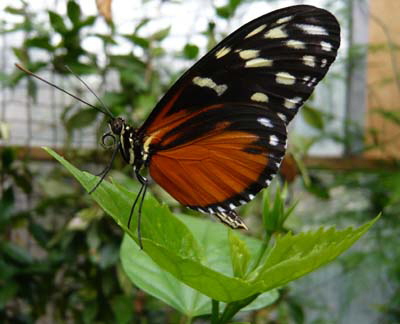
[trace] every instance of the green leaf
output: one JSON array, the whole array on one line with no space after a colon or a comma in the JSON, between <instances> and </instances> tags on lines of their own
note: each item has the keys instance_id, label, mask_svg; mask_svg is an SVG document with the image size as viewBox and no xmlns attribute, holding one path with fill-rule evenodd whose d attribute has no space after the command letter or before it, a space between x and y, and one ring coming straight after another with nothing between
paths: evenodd
<instances>
[{"instance_id":1,"label":"green leaf","mask_svg":"<svg viewBox=\"0 0 400 324\"><path fill-rule=\"evenodd\" d=\"M2 309L3 310L5 306L10 300L15 298L19 289L19 286L16 281L14 281L10 280L2 283L0 291L0 309Z\"/></svg>"},{"instance_id":2,"label":"green leaf","mask_svg":"<svg viewBox=\"0 0 400 324\"><path fill-rule=\"evenodd\" d=\"M22 15L22 16L26 14L26 11L22 8L18 8L7 6L4 10L5 12L16 15Z\"/></svg>"},{"instance_id":3,"label":"green leaf","mask_svg":"<svg viewBox=\"0 0 400 324\"><path fill-rule=\"evenodd\" d=\"M79 5L74 1L70 0L67 4L67 14L74 26L78 25L80 21L81 11Z\"/></svg>"},{"instance_id":4,"label":"green leaf","mask_svg":"<svg viewBox=\"0 0 400 324\"><path fill-rule=\"evenodd\" d=\"M92 124L96 119L97 115L97 111L91 108L87 109L81 109L79 110L74 114L66 121L65 126L68 132L70 132L74 130L74 129L78 129L86 127Z\"/></svg>"},{"instance_id":5,"label":"green leaf","mask_svg":"<svg viewBox=\"0 0 400 324\"><path fill-rule=\"evenodd\" d=\"M99 306L97 302L93 301L85 303L85 307L82 312L82 317L83 323L87 324L96 322L94 320L99 310L98 308Z\"/></svg>"},{"instance_id":6,"label":"green leaf","mask_svg":"<svg viewBox=\"0 0 400 324\"><path fill-rule=\"evenodd\" d=\"M149 39L140 37L135 34L126 34L122 36L129 40L133 43L143 48L144 49L148 49L150 45Z\"/></svg>"},{"instance_id":7,"label":"green leaf","mask_svg":"<svg viewBox=\"0 0 400 324\"><path fill-rule=\"evenodd\" d=\"M92 74L97 74L98 72L98 68L95 66L88 64L81 63L77 61L72 61L74 62L68 62L68 65L71 70L75 73L79 75Z\"/></svg>"},{"instance_id":8,"label":"green leaf","mask_svg":"<svg viewBox=\"0 0 400 324\"><path fill-rule=\"evenodd\" d=\"M19 48L13 47L12 49L14 54L17 58L19 62L25 63L29 61L28 53L26 48Z\"/></svg>"},{"instance_id":9,"label":"green leaf","mask_svg":"<svg viewBox=\"0 0 400 324\"><path fill-rule=\"evenodd\" d=\"M54 30L61 34L65 34L67 31L67 29L65 25L62 17L55 12L50 10L48 11L50 23Z\"/></svg>"},{"instance_id":10,"label":"green leaf","mask_svg":"<svg viewBox=\"0 0 400 324\"><path fill-rule=\"evenodd\" d=\"M197 58L198 54L199 54L199 50L198 46L191 44L186 44L183 50L183 54L185 58L189 59L193 59Z\"/></svg>"},{"instance_id":11,"label":"green leaf","mask_svg":"<svg viewBox=\"0 0 400 324\"><path fill-rule=\"evenodd\" d=\"M286 220L294 210L296 203L290 207L286 209L285 206L285 202L287 194L287 187L285 186L282 190L278 187L276 191L274 201L272 207L270 203L271 198L269 194L270 192L269 190L265 190L263 194L263 221L264 227L268 238L271 235L276 232L284 232L284 224Z\"/></svg>"},{"instance_id":12,"label":"green leaf","mask_svg":"<svg viewBox=\"0 0 400 324\"><path fill-rule=\"evenodd\" d=\"M32 256L29 254L30 253L21 247L11 242L4 242L1 247L3 253L16 262L17 262L22 265L27 265L32 263L33 261Z\"/></svg>"},{"instance_id":13,"label":"green leaf","mask_svg":"<svg viewBox=\"0 0 400 324\"><path fill-rule=\"evenodd\" d=\"M242 278L234 277L230 255L227 228L221 224L215 223L205 219L198 219L183 215L178 218L171 213L166 206L162 206L149 195L144 201L141 226L144 251L140 250L132 244L122 249L122 260L128 273L133 271L135 275L143 284L152 285L152 275L160 281L152 287L159 290L162 278L159 272L153 275L149 269L134 270L140 266L135 263L140 253L144 258L148 256L168 278L164 283L172 283L171 278L176 278L174 283L184 284L213 299L225 302L239 301L281 286L310 272L328 263L348 248L370 228L377 218L356 229L348 228L344 230L326 229L296 235L288 234L277 238L274 246L269 249L265 258L258 265L254 263L263 242L238 234L246 243L254 270ZM137 217L133 217L131 227L127 229L127 223L134 195L120 186L103 181L96 191L91 195L106 212L111 215L124 231L137 241ZM88 191L92 189L98 178L85 172L81 172L50 149L45 150L65 166ZM177 286L170 286L168 294L175 297L175 307L188 308L179 304L186 301L186 292ZM199 311L203 306L189 309ZM179 299L175 296L180 291ZM165 295L164 289L160 294Z\"/></svg>"},{"instance_id":14,"label":"green leaf","mask_svg":"<svg viewBox=\"0 0 400 324\"><path fill-rule=\"evenodd\" d=\"M241 240L231 229L229 232L229 236L230 256L231 256L233 272L235 277L243 278L245 276L250 259L250 253L246 244L244 240Z\"/></svg>"},{"instance_id":15,"label":"green leaf","mask_svg":"<svg viewBox=\"0 0 400 324\"><path fill-rule=\"evenodd\" d=\"M118 43L114 40L112 36L105 34L96 33L93 35L99 38L103 40L102 41L106 44L117 45Z\"/></svg>"},{"instance_id":16,"label":"green leaf","mask_svg":"<svg viewBox=\"0 0 400 324\"><path fill-rule=\"evenodd\" d=\"M87 27L88 26L92 26L95 22L97 18L97 16L89 16L78 23L76 27L79 28Z\"/></svg>"},{"instance_id":17,"label":"green leaf","mask_svg":"<svg viewBox=\"0 0 400 324\"><path fill-rule=\"evenodd\" d=\"M167 28L162 29L152 34L149 38L154 41L161 41L167 37L169 35L171 27L167 27Z\"/></svg>"},{"instance_id":18,"label":"green leaf","mask_svg":"<svg viewBox=\"0 0 400 324\"><path fill-rule=\"evenodd\" d=\"M31 38L30 38L25 41L25 46L28 47L34 47L44 49L50 51L54 50L54 48L51 44L49 35L41 35L43 36L38 36Z\"/></svg>"},{"instance_id":19,"label":"green leaf","mask_svg":"<svg viewBox=\"0 0 400 324\"><path fill-rule=\"evenodd\" d=\"M378 219L379 216L356 229L350 227L343 230L336 230L333 228L326 229L322 228L316 231L302 233L295 235L290 233L277 238L275 245L270 250L263 264L256 268L249 277L251 281L256 282L266 290L272 289L286 284L330 262L353 245Z\"/></svg>"},{"instance_id":20,"label":"green leaf","mask_svg":"<svg viewBox=\"0 0 400 324\"><path fill-rule=\"evenodd\" d=\"M137 244L126 234L121 247L121 258L124 270L133 283L141 289L163 301L172 307L189 317L198 316L211 313L211 305L209 297L191 288L158 266L147 254L140 250ZM278 292L274 290L261 295L252 303L242 310L248 311L258 309L265 307L275 302L278 297ZM202 227L208 228L206 222L191 218L185 217L186 222L190 223L194 229L198 224ZM206 234L202 239L202 243L212 248L215 242L214 237L210 243ZM211 257L215 262L219 261L218 256L226 252L226 248L221 251L215 251ZM222 257L226 260L226 254ZM229 263L224 265L230 267Z\"/></svg>"},{"instance_id":21,"label":"green leaf","mask_svg":"<svg viewBox=\"0 0 400 324\"><path fill-rule=\"evenodd\" d=\"M301 108L302 116L307 124L319 130L323 130L325 125L324 120L320 111L308 105L305 105Z\"/></svg>"},{"instance_id":22,"label":"green leaf","mask_svg":"<svg viewBox=\"0 0 400 324\"><path fill-rule=\"evenodd\" d=\"M134 311L132 300L133 299L129 296L125 295L116 295L111 302L111 306L116 320L116 323L121 324L125 324L132 323Z\"/></svg>"},{"instance_id":23,"label":"green leaf","mask_svg":"<svg viewBox=\"0 0 400 324\"><path fill-rule=\"evenodd\" d=\"M231 18L235 13L236 10L242 1L243 0L230 0L226 6L224 6L216 8L216 12L218 16L222 18L227 19Z\"/></svg>"},{"instance_id":24,"label":"green leaf","mask_svg":"<svg viewBox=\"0 0 400 324\"><path fill-rule=\"evenodd\" d=\"M137 34L139 31L141 29L151 21L149 18L142 18L142 19L136 26L134 30L134 34Z\"/></svg>"}]
</instances>

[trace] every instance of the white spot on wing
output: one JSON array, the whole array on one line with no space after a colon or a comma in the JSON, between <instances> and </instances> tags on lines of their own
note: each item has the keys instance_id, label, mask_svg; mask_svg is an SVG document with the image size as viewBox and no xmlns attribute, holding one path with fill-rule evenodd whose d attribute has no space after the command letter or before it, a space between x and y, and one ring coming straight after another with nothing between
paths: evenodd
<instances>
[{"instance_id":1,"label":"white spot on wing","mask_svg":"<svg viewBox=\"0 0 400 324\"><path fill-rule=\"evenodd\" d=\"M229 206L230 209L234 209L237 207L235 205L231 203Z\"/></svg>"},{"instance_id":2,"label":"white spot on wing","mask_svg":"<svg viewBox=\"0 0 400 324\"><path fill-rule=\"evenodd\" d=\"M243 50L239 52L239 56L243 59L247 60L249 59L256 58L259 54L259 50L253 50L249 49L247 50Z\"/></svg>"},{"instance_id":3,"label":"white spot on wing","mask_svg":"<svg viewBox=\"0 0 400 324\"><path fill-rule=\"evenodd\" d=\"M271 128L273 127L273 124L272 124L270 119L264 118L258 118L257 121L261 124L266 127Z\"/></svg>"},{"instance_id":4,"label":"white spot on wing","mask_svg":"<svg viewBox=\"0 0 400 324\"><path fill-rule=\"evenodd\" d=\"M253 94L250 99L257 102L268 102L269 99L268 96L263 93L259 92L257 92Z\"/></svg>"},{"instance_id":5,"label":"white spot on wing","mask_svg":"<svg viewBox=\"0 0 400 324\"><path fill-rule=\"evenodd\" d=\"M248 194L250 195L248 196L249 200L251 200L255 198L256 197L252 194Z\"/></svg>"},{"instance_id":6,"label":"white spot on wing","mask_svg":"<svg viewBox=\"0 0 400 324\"><path fill-rule=\"evenodd\" d=\"M321 61L321 67L324 68L327 64L328 60L325 58L324 57Z\"/></svg>"},{"instance_id":7,"label":"white spot on wing","mask_svg":"<svg viewBox=\"0 0 400 324\"><path fill-rule=\"evenodd\" d=\"M308 66L313 67L315 67L316 63L315 61L315 57L310 55L306 55L301 59L303 59L303 63Z\"/></svg>"},{"instance_id":8,"label":"white spot on wing","mask_svg":"<svg viewBox=\"0 0 400 324\"><path fill-rule=\"evenodd\" d=\"M218 96L221 96L228 88L229 87L225 84L218 85L210 78L204 78L197 76L192 79L194 84L199 86L202 87L207 87L214 90L216 92Z\"/></svg>"},{"instance_id":9,"label":"white spot on wing","mask_svg":"<svg viewBox=\"0 0 400 324\"><path fill-rule=\"evenodd\" d=\"M224 47L222 48L218 51L215 54L216 58L218 59L224 56L230 52L231 50L232 49L228 47Z\"/></svg>"},{"instance_id":10,"label":"white spot on wing","mask_svg":"<svg viewBox=\"0 0 400 324\"><path fill-rule=\"evenodd\" d=\"M269 180L268 178L265 183L266 183L266 186L269 186L271 182L270 178Z\"/></svg>"},{"instance_id":11,"label":"white spot on wing","mask_svg":"<svg viewBox=\"0 0 400 324\"><path fill-rule=\"evenodd\" d=\"M253 36L259 33L266 28L266 27L265 23L264 25L262 25L258 27L248 34L246 35L245 39Z\"/></svg>"},{"instance_id":12,"label":"white spot on wing","mask_svg":"<svg viewBox=\"0 0 400 324\"><path fill-rule=\"evenodd\" d=\"M322 50L327 51L331 51L332 49L332 44L329 43L324 41L321 41L320 45L321 45Z\"/></svg>"},{"instance_id":13,"label":"white spot on wing","mask_svg":"<svg viewBox=\"0 0 400 324\"><path fill-rule=\"evenodd\" d=\"M271 135L269 139L269 144L273 146L279 145L278 144L278 137L275 135Z\"/></svg>"},{"instance_id":14,"label":"white spot on wing","mask_svg":"<svg viewBox=\"0 0 400 324\"><path fill-rule=\"evenodd\" d=\"M328 33L326 29L320 26L307 24L296 24L296 27L300 28L301 30L307 34L312 35L328 35Z\"/></svg>"},{"instance_id":15,"label":"white spot on wing","mask_svg":"<svg viewBox=\"0 0 400 324\"><path fill-rule=\"evenodd\" d=\"M287 122L287 117L282 113L277 113L278 117L285 122Z\"/></svg>"},{"instance_id":16,"label":"white spot on wing","mask_svg":"<svg viewBox=\"0 0 400 324\"><path fill-rule=\"evenodd\" d=\"M217 207L218 211L223 212L225 212L225 209L220 206Z\"/></svg>"},{"instance_id":17,"label":"white spot on wing","mask_svg":"<svg viewBox=\"0 0 400 324\"><path fill-rule=\"evenodd\" d=\"M315 86L316 82L317 84L317 79L318 78L314 77L308 82L307 86L311 87Z\"/></svg>"},{"instance_id":18,"label":"white spot on wing","mask_svg":"<svg viewBox=\"0 0 400 324\"><path fill-rule=\"evenodd\" d=\"M294 76L286 72L278 72L276 75L276 82L280 84L287 85L292 85L295 83L296 79Z\"/></svg>"},{"instance_id":19,"label":"white spot on wing","mask_svg":"<svg viewBox=\"0 0 400 324\"><path fill-rule=\"evenodd\" d=\"M276 27L271 29L267 31L264 35L265 38L273 39L286 38L288 37L288 35L284 29L284 25L282 26Z\"/></svg>"},{"instance_id":20,"label":"white spot on wing","mask_svg":"<svg viewBox=\"0 0 400 324\"><path fill-rule=\"evenodd\" d=\"M281 24L285 23L289 21L293 18L292 16L289 16L281 18L276 21L276 24Z\"/></svg>"},{"instance_id":21,"label":"white spot on wing","mask_svg":"<svg viewBox=\"0 0 400 324\"><path fill-rule=\"evenodd\" d=\"M296 108L296 107L302 100L302 98L300 97L295 97L291 99L285 99L284 104L285 107L289 109L291 109Z\"/></svg>"},{"instance_id":22,"label":"white spot on wing","mask_svg":"<svg viewBox=\"0 0 400 324\"><path fill-rule=\"evenodd\" d=\"M272 60L268 59L259 58L255 58L245 62L245 67L250 68L264 67L268 67L272 66L273 62Z\"/></svg>"},{"instance_id":23,"label":"white spot on wing","mask_svg":"<svg viewBox=\"0 0 400 324\"><path fill-rule=\"evenodd\" d=\"M289 40L287 41L286 42L286 46L294 49L305 49L305 43L299 40Z\"/></svg>"}]
</instances>

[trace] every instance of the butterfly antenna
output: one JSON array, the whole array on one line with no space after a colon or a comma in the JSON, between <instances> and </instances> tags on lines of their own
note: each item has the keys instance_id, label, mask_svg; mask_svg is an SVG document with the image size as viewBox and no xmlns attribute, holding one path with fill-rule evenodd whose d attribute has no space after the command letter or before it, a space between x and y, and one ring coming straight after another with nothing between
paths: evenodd
<instances>
[{"instance_id":1,"label":"butterfly antenna","mask_svg":"<svg viewBox=\"0 0 400 324\"><path fill-rule=\"evenodd\" d=\"M16 63L15 66L22 71L27 74L49 85L66 94L77 100L82 103L104 114L109 115L109 117L113 118L113 117L108 111L108 110L105 112L99 108L93 105L73 94L51 82L45 79L30 71L24 67Z\"/></svg>"},{"instance_id":2,"label":"butterfly antenna","mask_svg":"<svg viewBox=\"0 0 400 324\"><path fill-rule=\"evenodd\" d=\"M74 72L72 70L69 66L66 65L65 68L72 74L81 82L82 82L85 87L93 94L100 103L104 109L107 114L111 117L113 117L112 113L110 111L102 100L89 86L81 77Z\"/></svg>"}]
</instances>

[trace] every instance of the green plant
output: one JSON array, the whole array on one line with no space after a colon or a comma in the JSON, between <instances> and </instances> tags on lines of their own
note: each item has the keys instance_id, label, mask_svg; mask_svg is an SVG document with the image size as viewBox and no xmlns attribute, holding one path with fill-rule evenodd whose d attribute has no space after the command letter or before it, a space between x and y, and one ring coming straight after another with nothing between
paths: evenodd
<instances>
[{"instance_id":1,"label":"green plant","mask_svg":"<svg viewBox=\"0 0 400 324\"><path fill-rule=\"evenodd\" d=\"M276 237L273 245L262 244L263 242L235 234L230 230L204 220L196 220L184 215L177 218L164 206L159 205L152 197L147 197L144 203L142 225L142 237L144 250L149 259L135 258L135 253L142 253L134 242L138 240L135 230L137 223L136 218L129 229L126 221L130 211L132 196L130 192L117 184L103 182L92 195L97 202L119 225L128 234L125 238L121 253L123 263L132 280L139 283L145 290L169 303L190 318L212 311L211 319L213 323L226 323L240 310L261 296L269 302L273 299L271 291L316 269L331 261L347 249L370 228L376 219L354 230L350 228L339 231L332 228L294 235L290 233ZM97 178L85 172L81 172L51 150L47 149L49 153L68 169L87 190L91 189ZM282 200L277 197L274 208L270 209L269 217L276 217L277 229L281 227L282 221L288 213L283 210ZM173 275L159 278L158 285L149 284L149 273L162 273L164 270ZM187 288L182 283L197 291L170 298L164 294L168 287L170 296L175 291L181 291ZM207 305L202 296L208 296L213 302ZM142 260L148 267L140 269L141 265L137 260ZM188 300L188 295L192 296L189 309L185 304ZM220 311L220 301L228 304ZM271 227L267 228L267 235L271 236Z\"/></svg>"}]
</instances>

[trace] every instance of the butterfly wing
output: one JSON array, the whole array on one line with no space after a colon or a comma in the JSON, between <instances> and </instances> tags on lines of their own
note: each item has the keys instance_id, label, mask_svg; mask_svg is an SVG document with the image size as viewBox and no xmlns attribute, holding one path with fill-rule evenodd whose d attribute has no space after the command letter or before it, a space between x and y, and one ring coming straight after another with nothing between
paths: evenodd
<instances>
[{"instance_id":1,"label":"butterfly wing","mask_svg":"<svg viewBox=\"0 0 400 324\"><path fill-rule=\"evenodd\" d=\"M142 133L149 134L170 123L185 113L189 114L210 105L229 102L253 102L272 109L287 123L292 119L303 102L308 99L316 85L325 75L336 56L340 43L340 27L335 17L329 11L306 5L299 5L281 9L262 16L246 24L228 36L193 66L178 80L158 103L142 127Z\"/></svg>"},{"instance_id":2,"label":"butterfly wing","mask_svg":"<svg viewBox=\"0 0 400 324\"><path fill-rule=\"evenodd\" d=\"M272 12L248 23L226 38L181 77L160 101L139 131L143 139L143 145L151 177L183 205L205 212L231 216L234 208L252 199L256 193L268 185L272 177L276 174L285 152L286 144L286 126L306 99L310 96L315 86L323 77L336 56L340 41L340 28L335 18L327 11L310 6L301 5L286 8Z\"/></svg>"},{"instance_id":3,"label":"butterfly wing","mask_svg":"<svg viewBox=\"0 0 400 324\"><path fill-rule=\"evenodd\" d=\"M183 122L163 136L157 144L156 151L151 158L149 169L152 178L182 204L191 208L206 212L223 212L234 208L252 199L257 192L268 185L273 175L277 172L285 151L286 141L286 128L282 120L269 110L257 105L247 105L231 103L208 107L198 115Z\"/></svg>"}]
</instances>

